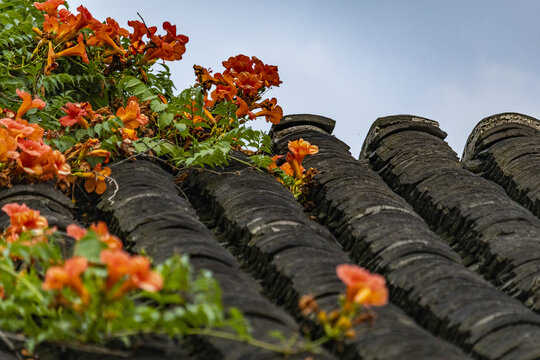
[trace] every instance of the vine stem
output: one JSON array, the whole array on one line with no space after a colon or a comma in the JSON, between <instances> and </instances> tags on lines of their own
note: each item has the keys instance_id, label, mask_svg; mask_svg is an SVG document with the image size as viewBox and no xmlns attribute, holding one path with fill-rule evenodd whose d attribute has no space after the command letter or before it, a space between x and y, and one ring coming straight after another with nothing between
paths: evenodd
<instances>
[{"instance_id":1,"label":"vine stem","mask_svg":"<svg viewBox=\"0 0 540 360\"><path fill-rule=\"evenodd\" d=\"M240 159L233 156L229 155L230 158L234 160L250 167L255 169L256 170L260 172L265 173L265 172L258 167L253 164L250 163Z\"/></svg>"},{"instance_id":2,"label":"vine stem","mask_svg":"<svg viewBox=\"0 0 540 360\"><path fill-rule=\"evenodd\" d=\"M28 281L23 277L18 274L11 269L7 267L3 264L0 264L0 270L1 270L15 277L16 278L22 283L38 298L41 303L45 300L43 296L35 286Z\"/></svg>"},{"instance_id":3,"label":"vine stem","mask_svg":"<svg viewBox=\"0 0 540 360\"><path fill-rule=\"evenodd\" d=\"M194 336L206 336L245 343L263 349L286 355L293 355L302 353L307 351L313 353L320 353L319 346L330 340L326 335L315 341L307 343L305 347L298 347L294 349L294 341L290 341L284 346L277 345L264 341L253 338L250 336L244 336L224 331L208 328L195 328L193 329L185 329L181 335ZM154 334L159 333L153 329L148 329L146 330L117 332L110 337L115 337L139 335L146 333L150 333Z\"/></svg>"}]
</instances>

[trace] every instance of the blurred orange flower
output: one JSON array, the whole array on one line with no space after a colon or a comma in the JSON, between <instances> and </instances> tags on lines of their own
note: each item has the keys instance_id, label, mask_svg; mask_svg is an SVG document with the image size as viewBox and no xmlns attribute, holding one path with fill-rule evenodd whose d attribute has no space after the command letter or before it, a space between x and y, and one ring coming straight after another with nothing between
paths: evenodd
<instances>
[{"instance_id":1,"label":"blurred orange flower","mask_svg":"<svg viewBox=\"0 0 540 360\"><path fill-rule=\"evenodd\" d=\"M79 240L86 235L87 231L87 230L75 224L71 224L66 227L66 231L67 235L75 239L75 240Z\"/></svg>"},{"instance_id":2,"label":"blurred orange flower","mask_svg":"<svg viewBox=\"0 0 540 360\"><path fill-rule=\"evenodd\" d=\"M163 280L160 274L150 269L150 263L147 257L139 256L131 256L123 250L103 250L100 255L100 260L107 266L108 274L106 285L106 289L110 289L117 284L120 280L124 279L116 291L111 298L117 298L126 293L134 289L138 288L143 290L155 292L161 289L163 285Z\"/></svg>"},{"instance_id":3,"label":"blurred orange flower","mask_svg":"<svg viewBox=\"0 0 540 360\"><path fill-rule=\"evenodd\" d=\"M373 274L362 268L355 265L343 264L336 267L337 276L347 285L347 290L345 302L346 306L354 303L365 306L384 306L388 301L388 291L384 277L377 274Z\"/></svg>"},{"instance_id":4,"label":"blurred orange flower","mask_svg":"<svg viewBox=\"0 0 540 360\"><path fill-rule=\"evenodd\" d=\"M122 249L123 245L121 240L117 237L111 234L108 229L107 224L103 221L99 221L97 224L95 223L90 226L90 229L94 231L99 237L101 241L107 244L108 248L112 250L118 250Z\"/></svg>"},{"instance_id":5,"label":"blurred orange flower","mask_svg":"<svg viewBox=\"0 0 540 360\"><path fill-rule=\"evenodd\" d=\"M89 293L82 283L81 275L88 267L88 261L86 258L79 256L75 256L65 261L63 267L57 266L53 266L48 269L45 276L45 280L42 285L43 290L60 290L67 286L78 294L84 304L88 304L90 300Z\"/></svg>"},{"instance_id":6,"label":"blurred orange flower","mask_svg":"<svg viewBox=\"0 0 540 360\"><path fill-rule=\"evenodd\" d=\"M8 203L1 208L10 218L11 224L5 232L7 242L12 242L16 241L21 233L32 230L43 230L48 228L48 222L46 218L40 215L39 211L30 209L26 204Z\"/></svg>"}]
</instances>

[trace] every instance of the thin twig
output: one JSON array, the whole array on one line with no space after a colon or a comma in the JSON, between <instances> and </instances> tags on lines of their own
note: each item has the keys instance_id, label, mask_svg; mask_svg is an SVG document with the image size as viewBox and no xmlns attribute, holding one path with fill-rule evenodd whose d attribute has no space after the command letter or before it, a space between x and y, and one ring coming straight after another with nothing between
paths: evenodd
<instances>
[{"instance_id":1,"label":"thin twig","mask_svg":"<svg viewBox=\"0 0 540 360\"><path fill-rule=\"evenodd\" d=\"M148 36L151 40L152 35L143 18L138 11L137 14L141 19L147 31L148 35Z\"/></svg>"}]
</instances>

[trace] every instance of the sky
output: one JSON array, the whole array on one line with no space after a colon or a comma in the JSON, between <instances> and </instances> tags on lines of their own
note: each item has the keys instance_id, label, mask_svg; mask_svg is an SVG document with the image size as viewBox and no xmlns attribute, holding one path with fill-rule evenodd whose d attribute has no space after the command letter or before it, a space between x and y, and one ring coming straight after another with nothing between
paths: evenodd
<instances>
[{"instance_id":1,"label":"sky","mask_svg":"<svg viewBox=\"0 0 540 360\"><path fill-rule=\"evenodd\" d=\"M357 157L371 124L379 117L401 114L410 114L435 120L448 135L446 140L460 157L471 130L483 118L500 112L517 112L540 118L540 1L467 0L441 1L425 0L385 0L378 1L356 0L325 1L319 0L283 0L265 1L255 0L203 1L167 0L104 0L68 1L72 12L82 3L99 21L111 16L129 31L126 21L143 17L148 26L157 25L160 30L164 20L177 25L178 32L189 37L186 53L181 61L169 63L174 81L179 92L194 83L193 64L209 67L218 73L223 70L222 61L239 54L257 57L267 64L278 65L282 85L267 92L267 97L276 97L285 114L314 114L329 117L336 121L335 135L350 146L352 156ZM266 130L270 127L262 118L252 123L254 128Z\"/></svg>"}]
</instances>

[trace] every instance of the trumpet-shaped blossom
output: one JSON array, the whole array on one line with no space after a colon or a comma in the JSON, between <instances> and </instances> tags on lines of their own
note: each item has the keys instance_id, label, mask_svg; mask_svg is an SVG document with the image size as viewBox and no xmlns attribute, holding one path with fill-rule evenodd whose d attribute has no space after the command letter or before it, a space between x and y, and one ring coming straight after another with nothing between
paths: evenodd
<instances>
[{"instance_id":1,"label":"trumpet-shaped blossom","mask_svg":"<svg viewBox=\"0 0 540 360\"><path fill-rule=\"evenodd\" d=\"M129 35L131 42L130 47L130 51L132 54L143 53L145 49L146 45L141 38L146 35L150 39L157 32L157 27L154 26L150 27L146 27L144 23L136 20L133 21L128 21L128 25L134 28L133 33Z\"/></svg>"},{"instance_id":2,"label":"trumpet-shaped blossom","mask_svg":"<svg viewBox=\"0 0 540 360\"><path fill-rule=\"evenodd\" d=\"M70 165L66 162L64 155L57 150L53 151L50 146L41 142L30 140L23 140L19 139L18 142L19 149L21 150L20 155L17 160L18 165L23 171L29 175L40 178L42 180L49 180L58 177L69 175L71 171Z\"/></svg>"},{"instance_id":3,"label":"trumpet-shaped blossom","mask_svg":"<svg viewBox=\"0 0 540 360\"><path fill-rule=\"evenodd\" d=\"M34 2L33 4L38 10L46 12L46 14L52 17L56 17L58 13L58 8L59 6L64 4L66 0L49 0L45 2Z\"/></svg>"},{"instance_id":4,"label":"trumpet-shaped blossom","mask_svg":"<svg viewBox=\"0 0 540 360\"><path fill-rule=\"evenodd\" d=\"M10 133L5 128L0 128L0 163L4 163L11 159L16 159L20 154L16 151L17 147L17 143L14 137L12 137ZM1 119L4 120L11 120L9 119Z\"/></svg>"},{"instance_id":5,"label":"trumpet-shaped blossom","mask_svg":"<svg viewBox=\"0 0 540 360\"><path fill-rule=\"evenodd\" d=\"M337 266L336 271L338 277L346 284L347 288L345 304L350 306L353 303L365 306L384 306L388 301L388 292L385 280L381 275L373 274L362 268L354 265L344 264Z\"/></svg>"},{"instance_id":6,"label":"trumpet-shaped blossom","mask_svg":"<svg viewBox=\"0 0 540 360\"><path fill-rule=\"evenodd\" d=\"M288 141L288 148L292 155L297 159L300 164L306 155L310 154L310 155L318 153L318 148L316 145L312 145L308 142L301 138L294 141Z\"/></svg>"},{"instance_id":7,"label":"trumpet-shaped blossom","mask_svg":"<svg viewBox=\"0 0 540 360\"><path fill-rule=\"evenodd\" d=\"M10 218L10 225L6 231L6 239L8 242L12 242L16 241L21 233L33 230L43 230L48 228L48 222L46 218L40 215L39 211L30 209L26 204L8 203L1 208Z\"/></svg>"},{"instance_id":8,"label":"trumpet-shaped blossom","mask_svg":"<svg viewBox=\"0 0 540 360\"><path fill-rule=\"evenodd\" d=\"M130 97L128 100L128 104L125 108L121 107L117 110L116 115L121 119L123 123L125 128L133 130L139 127L147 124L149 120L147 116L141 113L138 100L136 97Z\"/></svg>"},{"instance_id":9,"label":"trumpet-shaped blossom","mask_svg":"<svg viewBox=\"0 0 540 360\"><path fill-rule=\"evenodd\" d=\"M82 61L89 64L89 60L86 51L86 47L84 43L84 38L83 34L79 34L78 39L78 43L74 46L63 50L55 54L55 59L59 58L63 56L77 56L81 57Z\"/></svg>"},{"instance_id":10,"label":"trumpet-shaped blossom","mask_svg":"<svg viewBox=\"0 0 540 360\"><path fill-rule=\"evenodd\" d=\"M125 55L125 50L119 45L118 36L129 37L129 32L125 29L121 28L115 20L111 18L107 18L107 24L93 23L90 26L94 32L94 36L89 38L87 44L94 46L98 45L112 48L113 50L121 55Z\"/></svg>"},{"instance_id":11,"label":"trumpet-shaped blossom","mask_svg":"<svg viewBox=\"0 0 540 360\"><path fill-rule=\"evenodd\" d=\"M280 80L278 73L278 66L264 64L262 61L255 57L252 57L253 61L255 65L254 67L254 71L259 74L260 78L264 85L264 87L278 86L282 83Z\"/></svg>"},{"instance_id":12,"label":"trumpet-shaped blossom","mask_svg":"<svg viewBox=\"0 0 540 360\"><path fill-rule=\"evenodd\" d=\"M71 224L66 227L66 231L67 235L73 238L78 241L79 240L87 234L87 230L75 224Z\"/></svg>"},{"instance_id":13,"label":"trumpet-shaped blossom","mask_svg":"<svg viewBox=\"0 0 540 360\"><path fill-rule=\"evenodd\" d=\"M101 163L95 166L92 172L83 173L83 177L86 177L85 183L84 185L85 189L88 193L95 192L100 195L104 193L107 186L105 181L107 177L111 174L111 170L109 167L105 167L102 169Z\"/></svg>"},{"instance_id":14,"label":"trumpet-shaped blossom","mask_svg":"<svg viewBox=\"0 0 540 360\"><path fill-rule=\"evenodd\" d=\"M281 107L277 104L277 100L275 97L270 100L265 100L258 106L264 109L254 114L254 117L265 116L267 122L274 124L278 124L283 116L283 111Z\"/></svg>"},{"instance_id":15,"label":"trumpet-shaped blossom","mask_svg":"<svg viewBox=\"0 0 540 360\"><path fill-rule=\"evenodd\" d=\"M43 137L44 133L44 129L37 124L29 124L27 120L20 119L16 121L9 118L0 119L0 125L4 126L7 130L10 136L16 140L21 139L27 139L37 141L41 141Z\"/></svg>"},{"instance_id":16,"label":"trumpet-shaped blossom","mask_svg":"<svg viewBox=\"0 0 540 360\"><path fill-rule=\"evenodd\" d=\"M87 122L85 121L83 117L88 115L86 110L81 103L66 103L65 107L61 108L67 115L59 119L60 124L65 127L72 126L76 124L81 124L84 128L88 126Z\"/></svg>"},{"instance_id":17,"label":"trumpet-shaped blossom","mask_svg":"<svg viewBox=\"0 0 540 360\"><path fill-rule=\"evenodd\" d=\"M114 250L118 250L122 249L123 245L121 240L117 237L111 234L108 229L107 224L103 221L99 221L97 224L95 223L90 226L90 229L94 231L99 237L100 241L104 242L108 247L109 249Z\"/></svg>"},{"instance_id":18,"label":"trumpet-shaped blossom","mask_svg":"<svg viewBox=\"0 0 540 360\"><path fill-rule=\"evenodd\" d=\"M185 45L189 40L187 36L179 34L176 34L176 26L172 25L168 22L163 22L163 28L167 33L165 36L151 35L151 45L146 46L144 50L145 54L140 64L146 64L158 58L170 61L181 60L186 50Z\"/></svg>"},{"instance_id":19,"label":"trumpet-shaped blossom","mask_svg":"<svg viewBox=\"0 0 540 360\"><path fill-rule=\"evenodd\" d=\"M24 114L29 110L33 108L43 109L46 105L45 102L39 99L32 99L31 95L27 92L16 89L17 94L23 101L16 114L16 119L21 119Z\"/></svg>"},{"instance_id":20,"label":"trumpet-shaped blossom","mask_svg":"<svg viewBox=\"0 0 540 360\"><path fill-rule=\"evenodd\" d=\"M48 269L45 276L45 280L41 287L45 290L60 290L67 286L78 294L84 304L88 304L90 300L89 293L82 282L81 275L88 267L88 261L86 258L79 256L75 256L65 261L63 267L57 266L53 266Z\"/></svg>"},{"instance_id":21,"label":"trumpet-shaped blossom","mask_svg":"<svg viewBox=\"0 0 540 360\"><path fill-rule=\"evenodd\" d=\"M125 293L138 288L148 291L154 292L160 290L163 285L163 280L160 274L151 270L148 258L141 256L131 256L127 253L121 250L103 250L100 255L100 261L107 266L108 274L105 288L109 289L119 283L120 284L113 298L117 298Z\"/></svg>"}]
</instances>

